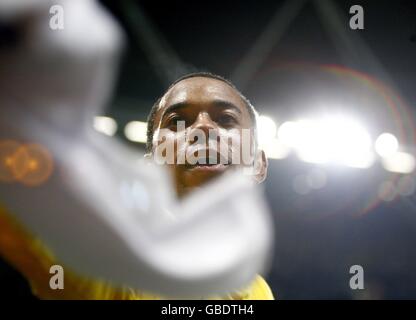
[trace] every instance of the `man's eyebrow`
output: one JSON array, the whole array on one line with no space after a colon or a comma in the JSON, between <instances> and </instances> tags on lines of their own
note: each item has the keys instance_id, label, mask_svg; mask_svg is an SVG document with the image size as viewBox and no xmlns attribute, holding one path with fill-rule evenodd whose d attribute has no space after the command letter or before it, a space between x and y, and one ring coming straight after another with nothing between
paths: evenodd
<instances>
[{"instance_id":1,"label":"man's eyebrow","mask_svg":"<svg viewBox=\"0 0 416 320\"><path fill-rule=\"evenodd\" d=\"M241 109L237 107L234 103L224 100L215 100L211 103L217 107L224 109L231 109L235 111L240 114L242 114L242 113Z\"/></svg>"},{"instance_id":2,"label":"man's eyebrow","mask_svg":"<svg viewBox=\"0 0 416 320\"><path fill-rule=\"evenodd\" d=\"M162 114L162 118L167 114L178 110L179 109L186 107L189 104L185 102L177 102L179 103L175 103L167 107Z\"/></svg>"},{"instance_id":3,"label":"man's eyebrow","mask_svg":"<svg viewBox=\"0 0 416 320\"><path fill-rule=\"evenodd\" d=\"M243 114L242 113L241 109L237 107L234 103L224 100L218 99L211 101L211 105L212 105L218 108L225 109L231 109L239 114ZM182 102L175 103L167 107L164 111L161 118L162 118L167 114L189 106L190 104L184 101Z\"/></svg>"}]
</instances>

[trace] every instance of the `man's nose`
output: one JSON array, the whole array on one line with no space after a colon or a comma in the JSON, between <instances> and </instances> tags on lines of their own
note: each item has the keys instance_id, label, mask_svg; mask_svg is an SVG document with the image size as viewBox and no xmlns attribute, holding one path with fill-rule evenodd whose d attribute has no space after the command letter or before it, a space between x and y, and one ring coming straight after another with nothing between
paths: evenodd
<instances>
[{"instance_id":1,"label":"man's nose","mask_svg":"<svg viewBox=\"0 0 416 320\"><path fill-rule=\"evenodd\" d=\"M195 142L197 133L201 133L205 135L206 141L210 138L210 134L216 136L213 138L216 138L217 129L218 129L217 125L211 118L208 113L204 112L200 112L202 113L199 113L194 123L191 127L191 133L190 131L192 143Z\"/></svg>"}]
</instances>

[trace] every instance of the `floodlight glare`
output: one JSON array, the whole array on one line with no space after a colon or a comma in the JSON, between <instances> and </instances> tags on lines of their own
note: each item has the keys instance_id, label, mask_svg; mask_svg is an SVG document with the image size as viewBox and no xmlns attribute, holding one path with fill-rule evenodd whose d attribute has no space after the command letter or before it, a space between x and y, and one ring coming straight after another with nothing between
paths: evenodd
<instances>
[{"instance_id":1,"label":"floodlight glare","mask_svg":"<svg viewBox=\"0 0 416 320\"><path fill-rule=\"evenodd\" d=\"M383 133L376 139L375 144L375 151L382 157L388 157L393 155L398 151L399 145L397 138L392 134L390 133Z\"/></svg>"},{"instance_id":2,"label":"floodlight glare","mask_svg":"<svg viewBox=\"0 0 416 320\"><path fill-rule=\"evenodd\" d=\"M394 172L397 173L408 174L414 171L416 164L415 158L410 154L403 152L396 152L396 153L388 157L383 158L382 160L382 164L384 168L388 171Z\"/></svg>"},{"instance_id":3,"label":"floodlight glare","mask_svg":"<svg viewBox=\"0 0 416 320\"><path fill-rule=\"evenodd\" d=\"M276 136L277 128L275 123L273 119L267 116L263 115L259 116L257 120L258 124L257 123L258 131L258 137L260 145L265 144L270 141L274 139Z\"/></svg>"},{"instance_id":4,"label":"floodlight glare","mask_svg":"<svg viewBox=\"0 0 416 320\"><path fill-rule=\"evenodd\" d=\"M117 130L117 123L114 119L110 117L101 116L97 116L94 118L93 125L94 129L97 131L109 136L113 136Z\"/></svg>"},{"instance_id":5,"label":"floodlight glare","mask_svg":"<svg viewBox=\"0 0 416 320\"><path fill-rule=\"evenodd\" d=\"M145 143L147 140L147 124L146 122L136 121L131 121L125 126L124 133L127 139L134 142Z\"/></svg>"}]
</instances>

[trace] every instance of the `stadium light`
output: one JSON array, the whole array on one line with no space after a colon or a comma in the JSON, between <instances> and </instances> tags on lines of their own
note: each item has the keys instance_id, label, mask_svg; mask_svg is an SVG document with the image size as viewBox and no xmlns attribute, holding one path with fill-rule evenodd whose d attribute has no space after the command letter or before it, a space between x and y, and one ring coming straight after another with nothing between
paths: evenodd
<instances>
[{"instance_id":1,"label":"stadium light","mask_svg":"<svg viewBox=\"0 0 416 320\"><path fill-rule=\"evenodd\" d=\"M367 131L357 122L351 118L340 116L332 116L313 120L309 119L283 123L279 128L278 133L278 137L285 143L295 150L299 158L303 161L311 163L336 163L357 168L368 168L374 163L374 156L371 150L371 138Z\"/></svg>"},{"instance_id":2,"label":"stadium light","mask_svg":"<svg viewBox=\"0 0 416 320\"><path fill-rule=\"evenodd\" d=\"M289 154L290 152L290 148L283 143L279 140L279 139L275 138L266 143L260 144L260 148L264 151L268 159L275 159L277 160L286 158Z\"/></svg>"},{"instance_id":3,"label":"stadium light","mask_svg":"<svg viewBox=\"0 0 416 320\"><path fill-rule=\"evenodd\" d=\"M392 155L388 157L382 158L382 164L384 168L388 171L397 173L408 174L413 172L415 168L416 164L416 162L414 156L410 154L403 152L397 152Z\"/></svg>"},{"instance_id":4,"label":"stadium light","mask_svg":"<svg viewBox=\"0 0 416 320\"><path fill-rule=\"evenodd\" d=\"M146 143L147 139L147 124L146 122L136 121L131 121L125 126L124 133L127 139L134 142L142 143Z\"/></svg>"},{"instance_id":5,"label":"stadium light","mask_svg":"<svg viewBox=\"0 0 416 320\"><path fill-rule=\"evenodd\" d=\"M275 138L276 136L277 131L277 127L273 119L267 116L263 115L262 115L258 117L257 124L258 130L257 128L259 143L261 144L265 144L269 142Z\"/></svg>"},{"instance_id":6,"label":"stadium light","mask_svg":"<svg viewBox=\"0 0 416 320\"><path fill-rule=\"evenodd\" d=\"M113 118L104 116L96 116L95 118L94 116L93 126L95 130L99 132L109 136L113 136L116 132L118 127L117 123Z\"/></svg>"},{"instance_id":7,"label":"stadium light","mask_svg":"<svg viewBox=\"0 0 416 320\"><path fill-rule=\"evenodd\" d=\"M375 144L375 151L382 157L388 157L393 155L398 151L399 145L397 138L392 134L390 133L383 133L376 139Z\"/></svg>"}]
</instances>

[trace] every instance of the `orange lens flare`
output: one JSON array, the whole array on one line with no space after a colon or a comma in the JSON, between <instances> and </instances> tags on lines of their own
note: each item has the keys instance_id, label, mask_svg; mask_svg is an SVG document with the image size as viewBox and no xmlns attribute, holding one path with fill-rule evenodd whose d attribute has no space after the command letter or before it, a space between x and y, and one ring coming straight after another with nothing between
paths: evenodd
<instances>
[{"instance_id":1,"label":"orange lens flare","mask_svg":"<svg viewBox=\"0 0 416 320\"><path fill-rule=\"evenodd\" d=\"M19 142L11 140L2 140L0 143L0 182L4 182L9 183L14 182L18 182L31 187L40 185L47 181L52 174L54 166L53 159L50 153L46 148L39 144L34 143L28 144L20 144Z\"/></svg>"},{"instance_id":2,"label":"orange lens flare","mask_svg":"<svg viewBox=\"0 0 416 320\"><path fill-rule=\"evenodd\" d=\"M16 158L23 162L21 168L17 168L16 172L25 174L19 176L18 181L27 186L38 186L42 184L48 180L51 175L53 171L54 166L52 157L48 150L44 147L38 144L27 144L22 146L16 154Z\"/></svg>"},{"instance_id":3,"label":"orange lens flare","mask_svg":"<svg viewBox=\"0 0 416 320\"><path fill-rule=\"evenodd\" d=\"M16 181L16 175L15 177L14 167L15 155L20 146L20 145L17 141L9 140L2 140L0 143L0 182L10 183Z\"/></svg>"}]
</instances>

